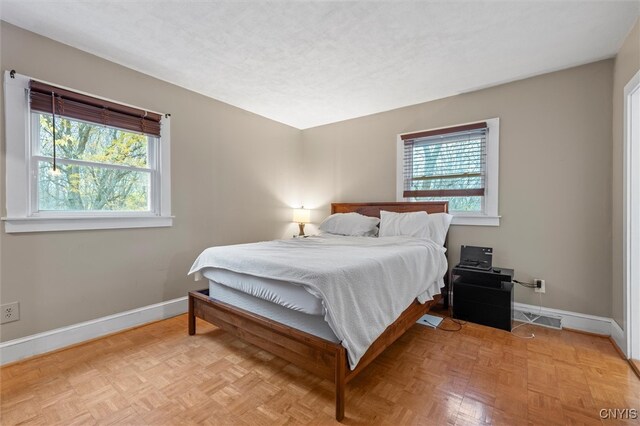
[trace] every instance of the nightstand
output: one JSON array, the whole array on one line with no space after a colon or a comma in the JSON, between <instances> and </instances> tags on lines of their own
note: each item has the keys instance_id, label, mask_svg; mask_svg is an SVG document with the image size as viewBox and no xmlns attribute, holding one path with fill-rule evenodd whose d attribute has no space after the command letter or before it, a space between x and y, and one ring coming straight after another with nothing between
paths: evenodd
<instances>
[{"instance_id":1,"label":"nightstand","mask_svg":"<svg viewBox=\"0 0 640 426\"><path fill-rule=\"evenodd\" d=\"M512 279L514 274L512 269L496 267L488 271L475 270L456 267L451 270L451 281L453 296L453 317L459 319L510 331L512 327L513 307L514 300Z\"/></svg>"}]
</instances>

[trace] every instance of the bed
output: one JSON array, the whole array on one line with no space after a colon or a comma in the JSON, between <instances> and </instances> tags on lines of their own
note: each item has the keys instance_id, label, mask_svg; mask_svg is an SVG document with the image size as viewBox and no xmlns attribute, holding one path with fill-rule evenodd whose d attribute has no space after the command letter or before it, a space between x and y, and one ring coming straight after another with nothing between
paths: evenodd
<instances>
[{"instance_id":1,"label":"bed","mask_svg":"<svg viewBox=\"0 0 640 426\"><path fill-rule=\"evenodd\" d=\"M244 273L229 266L227 271L219 269L207 269L203 275L209 280L209 288L189 293L188 327L190 336L196 333L196 318L200 318L210 323L321 377L333 381L335 385L335 417L339 421L344 418L346 384L355 377L383 351L406 331L441 298L432 287L420 301L413 298L393 315L394 320L364 348L355 344L351 347L345 343L343 331L331 319L331 312L319 312L323 308L314 303L307 289L293 288L291 294L279 293L277 280L257 282L251 289L241 287L247 283L252 286L251 282ZM331 214L356 212L366 216L379 217L381 210L396 212L408 212L447 213L447 202L427 202L423 203L334 203L331 207ZM324 240L307 239L306 246L327 244ZM262 298L247 296L252 291L267 292ZM347 239L340 244L351 245L351 241ZM324 315L327 323L317 319ZM231 254L230 263L236 257ZM280 299L269 301L273 296ZM372 245L383 244L371 241ZM276 310L273 305L280 306Z\"/></svg>"}]
</instances>

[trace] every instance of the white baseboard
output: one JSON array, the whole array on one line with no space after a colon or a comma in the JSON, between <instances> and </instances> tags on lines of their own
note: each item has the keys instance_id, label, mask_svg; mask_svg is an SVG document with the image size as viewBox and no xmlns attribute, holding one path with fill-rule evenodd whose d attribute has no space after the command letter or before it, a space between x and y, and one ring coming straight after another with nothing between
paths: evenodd
<instances>
[{"instance_id":1,"label":"white baseboard","mask_svg":"<svg viewBox=\"0 0 640 426\"><path fill-rule=\"evenodd\" d=\"M126 329L183 314L188 310L187 296L108 316L37 334L0 343L0 365L18 361L22 359L52 351Z\"/></svg>"},{"instance_id":2,"label":"white baseboard","mask_svg":"<svg viewBox=\"0 0 640 426\"><path fill-rule=\"evenodd\" d=\"M628 352L626 334L616 321L612 319L611 322L611 337L620 350L624 353L626 357L630 357Z\"/></svg>"},{"instance_id":3,"label":"white baseboard","mask_svg":"<svg viewBox=\"0 0 640 426\"><path fill-rule=\"evenodd\" d=\"M9 363L62 348L126 329L179 315L188 311L187 296L112 315L9 341L0 344L0 366ZM541 314L562 317L562 327L608 336L611 336L621 350L627 354L625 333L613 319L609 318L543 307ZM541 309L537 306L520 303L514 303L514 310L536 313Z\"/></svg>"},{"instance_id":4,"label":"white baseboard","mask_svg":"<svg viewBox=\"0 0 640 426\"><path fill-rule=\"evenodd\" d=\"M581 331L609 336L613 335L612 330L612 323L616 323L610 318L550 308L542 307L542 314L558 317L562 318L562 328L568 328ZM540 310L539 306L520 303L515 302L514 305L515 310L527 312L538 313Z\"/></svg>"}]
</instances>

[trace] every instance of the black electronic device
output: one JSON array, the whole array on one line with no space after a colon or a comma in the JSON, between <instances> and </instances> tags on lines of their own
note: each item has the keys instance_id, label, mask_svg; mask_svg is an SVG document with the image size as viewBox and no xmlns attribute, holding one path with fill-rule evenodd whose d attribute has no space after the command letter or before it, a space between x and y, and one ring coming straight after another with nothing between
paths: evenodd
<instances>
[{"instance_id":1,"label":"black electronic device","mask_svg":"<svg viewBox=\"0 0 640 426\"><path fill-rule=\"evenodd\" d=\"M488 271L492 269L493 249L488 247L479 247L462 245L460 253L460 261L457 267L478 270L483 270Z\"/></svg>"},{"instance_id":2,"label":"black electronic device","mask_svg":"<svg viewBox=\"0 0 640 426\"><path fill-rule=\"evenodd\" d=\"M499 288L490 287L486 287L465 283L458 280L453 282L453 316L458 319L472 322L508 331L512 330L513 300L513 283L509 282L503 282Z\"/></svg>"},{"instance_id":3,"label":"black electronic device","mask_svg":"<svg viewBox=\"0 0 640 426\"><path fill-rule=\"evenodd\" d=\"M487 287L499 288L502 284L502 282L512 282L514 274L513 269L501 268L493 268L490 270L485 270L473 269L457 266L452 269L453 282L458 277L460 277L462 282Z\"/></svg>"},{"instance_id":4,"label":"black electronic device","mask_svg":"<svg viewBox=\"0 0 640 426\"><path fill-rule=\"evenodd\" d=\"M496 267L488 271L470 269L456 266L452 269L451 276L453 299L453 317L505 330L510 331L513 311L513 277L515 272L511 269Z\"/></svg>"}]
</instances>

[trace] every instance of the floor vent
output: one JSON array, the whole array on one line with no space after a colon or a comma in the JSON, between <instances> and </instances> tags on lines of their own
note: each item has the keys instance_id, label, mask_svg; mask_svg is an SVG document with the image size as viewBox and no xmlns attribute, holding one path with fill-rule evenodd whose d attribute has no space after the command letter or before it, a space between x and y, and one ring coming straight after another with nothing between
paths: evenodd
<instances>
[{"instance_id":1,"label":"floor vent","mask_svg":"<svg viewBox=\"0 0 640 426\"><path fill-rule=\"evenodd\" d=\"M537 313L516 310L514 313L514 320L517 321L524 322L555 329L562 329L562 318L560 317L545 314L541 315Z\"/></svg>"}]
</instances>

